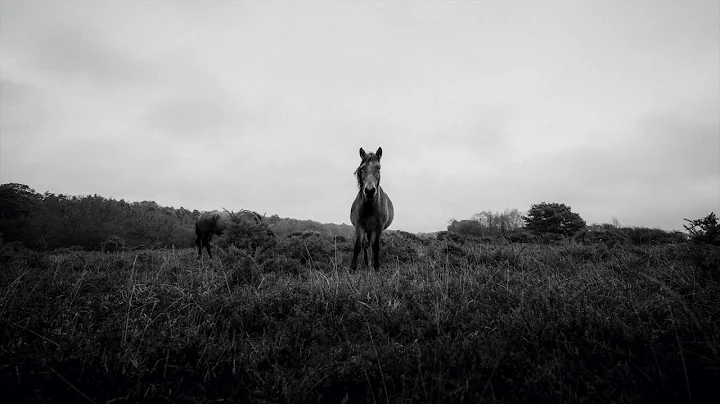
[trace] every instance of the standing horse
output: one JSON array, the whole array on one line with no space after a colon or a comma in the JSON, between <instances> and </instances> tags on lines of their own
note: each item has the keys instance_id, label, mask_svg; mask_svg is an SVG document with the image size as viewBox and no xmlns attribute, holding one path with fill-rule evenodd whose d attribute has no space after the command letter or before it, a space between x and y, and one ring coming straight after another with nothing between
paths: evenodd
<instances>
[{"instance_id":1,"label":"standing horse","mask_svg":"<svg viewBox=\"0 0 720 404\"><path fill-rule=\"evenodd\" d=\"M380 161L382 154L382 150L380 146L375 153L366 153L361 147L359 151L361 162L355 173L359 190L351 208L350 218L356 232L356 236L353 257L351 263L351 269L355 270L357 266L357 259L361 248L363 248L365 265L368 266L367 246L372 246L373 266L375 270L379 270L379 254L381 233L392 223L394 216L394 210L392 202L380 185Z\"/></svg>"}]
</instances>

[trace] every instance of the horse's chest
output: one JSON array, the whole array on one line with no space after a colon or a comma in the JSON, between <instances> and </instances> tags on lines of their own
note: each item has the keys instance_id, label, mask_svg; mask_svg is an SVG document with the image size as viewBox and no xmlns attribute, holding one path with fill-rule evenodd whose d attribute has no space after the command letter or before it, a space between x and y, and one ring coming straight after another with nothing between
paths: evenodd
<instances>
[{"instance_id":1,"label":"horse's chest","mask_svg":"<svg viewBox=\"0 0 720 404\"><path fill-rule=\"evenodd\" d=\"M361 207L360 211L359 220L359 225L366 229L371 229L379 227L383 224L384 220L384 216L381 211L376 210L373 205L368 204Z\"/></svg>"}]
</instances>

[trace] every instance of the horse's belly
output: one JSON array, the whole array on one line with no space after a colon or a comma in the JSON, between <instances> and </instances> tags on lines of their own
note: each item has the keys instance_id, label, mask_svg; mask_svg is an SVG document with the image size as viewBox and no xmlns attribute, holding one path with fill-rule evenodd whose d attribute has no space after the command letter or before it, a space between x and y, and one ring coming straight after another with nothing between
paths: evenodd
<instances>
[{"instance_id":1,"label":"horse's belly","mask_svg":"<svg viewBox=\"0 0 720 404\"><path fill-rule=\"evenodd\" d=\"M375 216L368 218L360 218L359 223L360 227L367 231L383 229L384 227L385 218L381 216Z\"/></svg>"}]
</instances>

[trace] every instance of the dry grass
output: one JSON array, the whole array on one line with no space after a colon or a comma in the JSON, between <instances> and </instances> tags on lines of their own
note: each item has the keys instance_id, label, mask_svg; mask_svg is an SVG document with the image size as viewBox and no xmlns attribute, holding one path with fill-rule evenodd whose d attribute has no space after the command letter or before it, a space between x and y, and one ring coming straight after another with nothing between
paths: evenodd
<instances>
[{"instance_id":1,"label":"dry grass","mask_svg":"<svg viewBox=\"0 0 720 404\"><path fill-rule=\"evenodd\" d=\"M310 237L279 240L275 255L251 258L239 250L217 250L216 259L197 261L193 250L102 253L67 251L57 254L24 253L0 267L0 378L4 392L12 391L28 402L190 402L223 399L227 402L345 402L349 403L460 402L706 402L720 390L720 278L718 249L681 245L642 247L494 245L417 240L400 234L387 239L381 252L382 271L347 271L351 244Z\"/></svg>"}]
</instances>

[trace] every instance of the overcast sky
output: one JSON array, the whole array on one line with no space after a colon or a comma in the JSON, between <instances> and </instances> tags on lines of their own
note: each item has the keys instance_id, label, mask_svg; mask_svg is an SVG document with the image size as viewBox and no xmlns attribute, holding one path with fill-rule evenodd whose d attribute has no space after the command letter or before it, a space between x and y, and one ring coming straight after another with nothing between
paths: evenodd
<instances>
[{"instance_id":1,"label":"overcast sky","mask_svg":"<svg viewBox=\"0 0 720 404\"><path fill-rule=\"evenodd\" d=\"M248 208L264 214L349 224L349 209L357 191L353 172L360 161L358 150L383 148L382 185L396 206L392 228L416 232L445 229L450 218L463 219L483 210L527 209L542 201L566 203L590 224L618 220L625 225L682 229L683 217L695 219L720 210L720 3L716 0L668 1L415 1L411 2L69 1L0 0L0 183L23 183L42 193L93 194L129 201L153 200L162 205L202 210Z\"/></svg>"}]
</instances>

